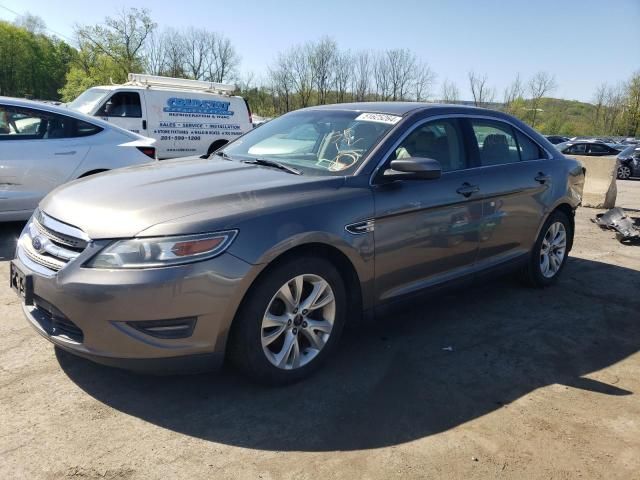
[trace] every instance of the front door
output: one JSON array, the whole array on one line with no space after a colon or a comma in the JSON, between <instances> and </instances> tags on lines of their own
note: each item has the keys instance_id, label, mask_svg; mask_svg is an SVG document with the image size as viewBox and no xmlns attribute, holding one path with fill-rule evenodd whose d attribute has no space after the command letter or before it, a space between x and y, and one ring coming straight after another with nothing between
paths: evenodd
<instances>
[{"instance_id":1,"label":"front door","mask_svg":"<svg viewBox=\"0 0 640 480\"><path fill-rule=\"evenodd\" d=\"M94 115L102 119L120 127L141 135L147 136L147 125L143 102L139 91L124 91L118 90L106 99Z\"/></svg>"},{"instance_id":2,"label":"front door","mask_svg":"<svg viewBox=\"0 0 640 480\"><path fill-rule=\"evenodd\" d=\"M431 158L439 161L443 171L441 178L434 180L408 180L374 185L375 211L375 224L374 228L375 248L376 298L378 302L385 302L459 276L469 271L475 261L478 245L478 234L482 219L482 204L479 198L479 172L468 168L468 159L460 120L447 118L428 121L419 125L402 140L389 156L387 163L396 158L417 157Z\"/></svg>"},{"instance_id":3,"label":"front door","mask_svg":"<svg viewBox=\"0 0 640 480\"><path fill-rule=\"evenodd\" d=\"M67 116L52 113L29 108L0 105L0 211L5 214L31 211L35 209L41 198L54 188L68 180L87 154L90 148L85 139L76 136L78 129L78 124L89 125Z\"/></svg>"}]
</instances>

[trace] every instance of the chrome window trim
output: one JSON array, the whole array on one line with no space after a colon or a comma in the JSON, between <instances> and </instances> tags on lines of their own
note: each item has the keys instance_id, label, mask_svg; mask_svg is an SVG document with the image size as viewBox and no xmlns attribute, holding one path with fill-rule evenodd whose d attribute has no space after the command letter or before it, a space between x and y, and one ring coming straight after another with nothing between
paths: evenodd
<instances>
[{"instance_id":1,"label":"chrome window trim","mask_svg":"<svg viewBox=\"0 0 640 480\"><path fill-rule=\"evenodd\" d=\"M488 120L505 123L509 125L526 137L546 153L547 158L543 158L510 163L510 165L528 162L553 159L553 156L548 149L542 146L525 132L511 121L487 115L469 114L444 114L440 115L436 115L425 118L417 122L400 137L385 153L380 161L371 174L369 181L370 186L375 185L374 180L383 164L384 164L394 150L398 148L401 143L414 131L426 123L433 121L442 119L459 118ZM442 175L464 171L476 171L487 168L494 168L502 165L489 165L473 167L457 170L453 170L449 172L443 172Z\"/></svg>"}]
</instances>

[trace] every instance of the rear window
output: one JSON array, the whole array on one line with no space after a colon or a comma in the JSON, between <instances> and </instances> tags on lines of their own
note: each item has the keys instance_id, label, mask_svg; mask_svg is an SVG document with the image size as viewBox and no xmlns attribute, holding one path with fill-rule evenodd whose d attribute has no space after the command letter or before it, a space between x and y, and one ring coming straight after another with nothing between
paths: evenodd
<instances>
[{"instance_id":1,"label":"rear window","mask_svg":"<svg viewBox=\"0 0 640 480\"><path fill-rule=\"evenodd\" d=\"M30 108L7 106L0 105L0 140L25 140L58 139L90 136L102 131L102 128L87 122L64 115Z\"/></svg>"}]
</instances>

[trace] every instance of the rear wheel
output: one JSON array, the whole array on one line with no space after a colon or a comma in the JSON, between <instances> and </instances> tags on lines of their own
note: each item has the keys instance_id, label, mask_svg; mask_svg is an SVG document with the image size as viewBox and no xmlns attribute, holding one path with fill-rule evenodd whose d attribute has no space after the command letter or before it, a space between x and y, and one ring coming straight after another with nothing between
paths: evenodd
<instances>
[{"instance_id":1,"label":"rear wheel","mask_svg":"<svg viewBox=\"0 0 640 480\"><path fill-rule=\"evenodd\" d=\"M344 324L346 312L346 294L343 280L334 266L326 260L313 257L304 258L287 261L273 268L252 287L235 320L231 333L229 349L230 357L235 365L258 381L270 384L283 384L297 381L307 376L319 367L334 351Z\"/></svg>"},{"instance_id":2,"label":"rear wheel","mask_svg":"<svg viewBox=\"0 0 640 480\"><path fill-rule=\"evenodd\" d=\"M617 174L617 178L622 180L626 180L630 178L631 176L631 170L630 166L626 165L620 165L618 168Z\"/></svg>"},{"instance_id":3,"label":"rear wheel","mask_svg":"<svg viewBox=\"0 0 640 480\"><path fill-rule=\"evenodd\" d=\"M543 227L531 253L529 260L522 273L525 280L530 286L543 287L552 284L557 280L566 262L568 255L568 250L573 234L571 223L566 214L561 211L555 211L548 218Z\"/></svg>"}]
</instances>

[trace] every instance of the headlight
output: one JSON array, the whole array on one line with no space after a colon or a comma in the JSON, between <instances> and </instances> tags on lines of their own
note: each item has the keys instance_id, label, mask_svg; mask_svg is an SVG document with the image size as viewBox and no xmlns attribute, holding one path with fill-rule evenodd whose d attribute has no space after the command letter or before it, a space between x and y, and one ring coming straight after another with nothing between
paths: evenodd
<instances>
[{"instance_id":1,"label":"headlight","mask_svg":"<svg viewBox=\"0 0 640 480\"><path fill-rule=\"evenodd\" d=\"M237 230L221 232L180 236L149 238L140 238L115 241L102 250L87 262L85 266L91 268L118 269L130 269L162 267L189 263L212 258L224 252L230 245L237 234Z\"/></svg>"}]
</instances>

